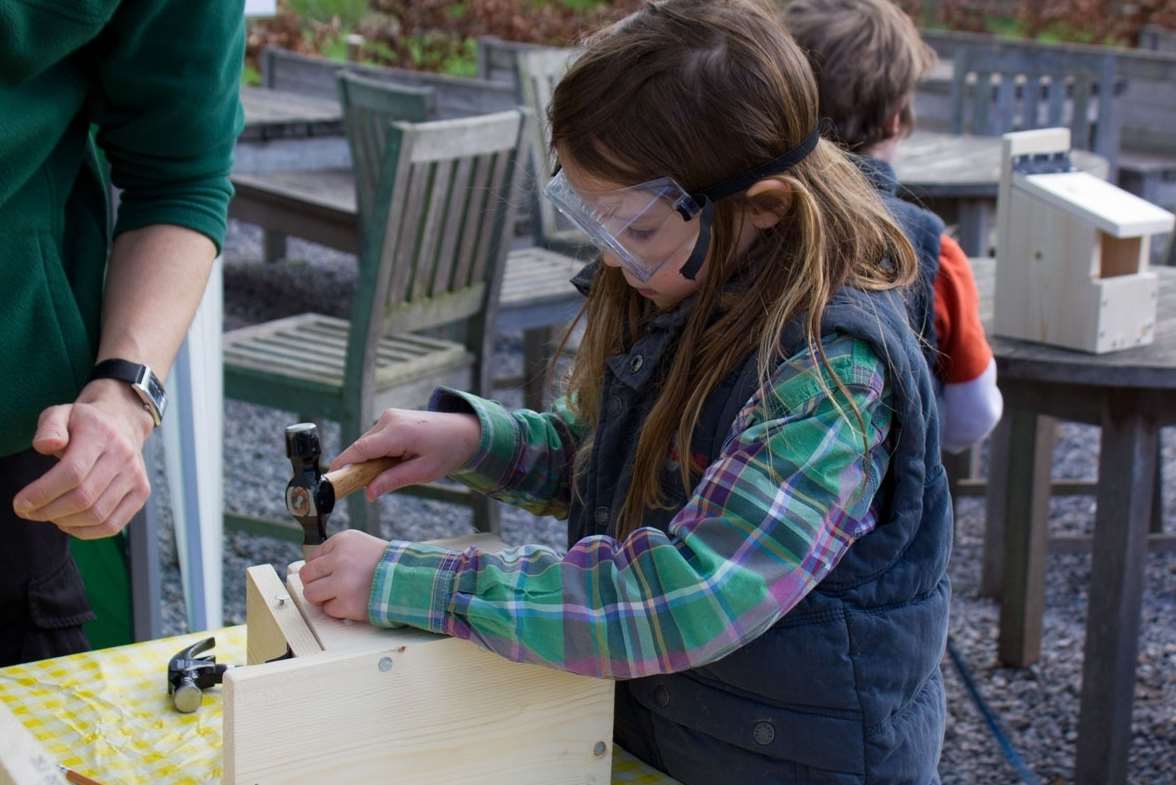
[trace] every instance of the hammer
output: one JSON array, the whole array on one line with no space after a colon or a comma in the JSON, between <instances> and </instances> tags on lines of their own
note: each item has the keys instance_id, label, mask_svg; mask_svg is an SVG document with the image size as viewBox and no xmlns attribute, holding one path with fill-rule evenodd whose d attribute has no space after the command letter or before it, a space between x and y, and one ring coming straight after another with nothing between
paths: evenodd
<instances>
[{"instance_id":1,"label":"hammer","mask_svg":"<svg viewBox=\"0 0 1176 785\"><path fill-rule=\"evenodd\" d=\"M376 477L399 462L397 458L381 458L346 466L323 475L320 468L321 448L317 427L314 423L297 423L286 428L285 433L287 454L292 464L293 476L286 489L285 501L288 511L302 525L304 532L303 554L306 559L311 558L315 548L326 540L326 520L338 500L365 486Z\"/></svg>"}]
</instances>

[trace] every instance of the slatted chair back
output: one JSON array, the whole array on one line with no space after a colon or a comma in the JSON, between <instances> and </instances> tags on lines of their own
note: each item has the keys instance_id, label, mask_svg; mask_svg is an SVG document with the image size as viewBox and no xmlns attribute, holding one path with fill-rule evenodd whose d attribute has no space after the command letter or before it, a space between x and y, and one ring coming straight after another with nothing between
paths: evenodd
<instances>
[{"instance_id":1,"label":"slatted chair back","mask_svg":"<svg viewBox=\"0 0 1176 785\"><path fill-rule=\"evenodd\" d=\"M386 334L416 332L450 325L460 328L469 349L483 365L489 359L494 320L518 194L529 115L524 109L475 117L418 124L394 123L388 130L371 217L363 232L363 247L352 315L345 374L349 383L358 383L361 389L371 388L380 338Z\"/></svg>"},{"instance_id":2,"label":"slatted chair back","mask_svg":"<svg viewBox=\"0 0 1176 785\"><path fill-rule=\"evenodd\" d=\"M519 82L518 58L521 53L554 48L539 44L506 40L495 36L479 36L476 42L476 51L478 66L478 77L485 80L513 85L521 99L521 86Z\"/></svg>"},{"instance_id":3,"label":"slatted chair back","mask_svg":"<svg viewBox=\"0 0 1176 785\"><path fill-rule=\"evenodd\" d=\"M379 81L352 73L343 72L338 74L338 93L343 111L344 123L355 174L357 206L362 227L371 224L375 192L377 188L390 128L397 122L420 123L436 119L436 95L432 88L397 84Z\"/></svg>"},{"instance_id":4,"label":"slatted chair back","mask_svg":"<svg viewBox=\"0 0 1176 785\"><path fill-rule=\"evenodd\" d=\"M953 52L952 125L954 132L981 135L1001 135L1007 132L1061 126L1070 128L1073 147L1093 151L1108 159L1113 178L1119 153L1121 118L1115 97L1117 89L1117 59L1115 54L1068 51L1063 48L1013 46L994 42L962 45Z\"/></svg>"},{"instance_id":5,"label":"slatted chair back","mask_svg":"<svg viewBox=\"0 0 1176 785\"><path fill-rule=\"evenodd\" d=\"M536 119L531 130L530 153L535 175L535 190L540 192L550 178L555 162L550 146L550 130L548 120L548 110L556 87L571 63L580 52L575 49L536 49L517 52L518 76L523 105L533 113ZM540 240L567 233L571 225L563 220L548 199L539 198L538 203Z\"/></svg>"}]
</instances>

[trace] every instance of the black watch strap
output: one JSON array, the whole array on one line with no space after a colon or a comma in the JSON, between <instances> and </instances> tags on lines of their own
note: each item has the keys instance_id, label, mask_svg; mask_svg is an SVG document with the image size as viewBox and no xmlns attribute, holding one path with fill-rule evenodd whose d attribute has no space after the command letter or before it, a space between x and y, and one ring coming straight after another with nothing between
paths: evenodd
<instances>
[{"instance_id":1,"label":"black watch strap","mask_svg":"<svg viewBox=\"0 0 1176 785\"><path fill-rule=\"evenodd\" d=\"M145 408L152 417L156 427L160 424L166 405L166 396L162 383L148 366L120 359L107 359L96 364L91 372L90 381L101 379L113 379L127 382L143 402Z\"/></svg>"}]
</instances>

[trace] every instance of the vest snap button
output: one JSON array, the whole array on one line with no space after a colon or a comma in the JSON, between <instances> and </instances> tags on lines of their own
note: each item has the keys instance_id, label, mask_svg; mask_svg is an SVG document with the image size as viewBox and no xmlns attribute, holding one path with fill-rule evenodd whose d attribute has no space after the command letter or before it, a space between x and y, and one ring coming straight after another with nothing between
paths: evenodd
<instances>
[{"instance_id":1,"label":"vest snap button","mask_svg":"<svg viewBox=\"0 0 1176 785\"><path fill-rule=\"evenodd\" d=\"M662 708L666 708L670 702L670 696L668 688L663 685L658 685L654 691L654 699L657 705Z\"/></svg>"},{"instance_id":2,"label":"vest snap button","mask_svg":"<svg viewBox=\"0 0 1176 785\"><path fill-rule=\"evenodd\" d=\"M609 405L608 407L610 416L615 418L622 415L625 407L624 403L620 398L614 397L609 401Z\"/></svg>"},{"instance_id":3,"label":"vest snap button","mask_svg":"<svg viewBox=\"0 0 1176 785\"><path fill-rule=\"evenodd\" d=\"M606 506L598 506L594 512L594 519L599 524L604 524L608 522L610 517L610 509Z\"/></svg>"},{"instance_id":4,"label":"vest snap button","mask_svg":"<svg viewBox=\"0 0 1176 785\"><path fill-rule=\"evenodd\" d=\"M633 373L639 372L643 366L644 362L642 355L635 355L630 360L630 367Z\"/></svg>"},{"instance_id":5,"label":"vest snap button","mask_svg":"<svg viewBox=\"0 0 1176 785\"><path fill-rule=\"evenodd\" d=\"M761 721L756 723L753 729L753 737L756 743L762 746L766 746L772 743L775 737L775 730L773 724L768 721Z\"/></svg>"}]
</instances>

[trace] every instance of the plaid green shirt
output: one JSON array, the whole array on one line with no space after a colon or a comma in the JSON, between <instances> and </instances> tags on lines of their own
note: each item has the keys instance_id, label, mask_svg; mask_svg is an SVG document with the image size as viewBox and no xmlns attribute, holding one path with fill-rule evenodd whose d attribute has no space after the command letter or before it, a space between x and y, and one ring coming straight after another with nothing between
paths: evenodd
<instances>
[{"instance_id":1,"label":"plaid green shirt","mask_svg":"<svg viewBox=\"0 0 1176 785\"><path fill-rule=\"evenodd\" d=\"M368 610L372 624L386 626L404 624L472 640L505 657L598 677L631 678L684 670L714 661L748 643L778 621L836 566L848 548L876 525L873 500L890 462L887 442L891 421L884 365L866 343L837 334L824 342L831 369L850 391L829 396L821 386L813 360L805 352L780 365L771 379L771 395L757 394L741 409L716 461L707 468L689 500L664 531L651 527L637 529L622 541L606 536L585 537L564 555L548 547L522 546L491 555L472 548L460 554L434 546L392 541L375 571ZM567 516L572 490L572 460L585 429L561 400L549 412L513 411L472 395L442 389L433 400L449 410L462 401L482 422L480 450L455 478L484 493L539 514ZM868 424L867 451L851 400Z\"/></svg>"}]
</instances>

